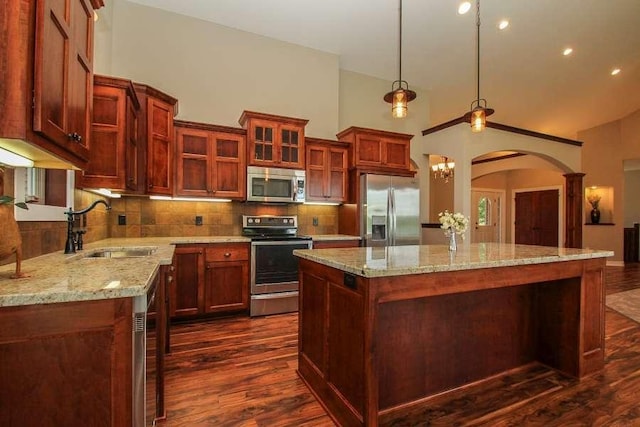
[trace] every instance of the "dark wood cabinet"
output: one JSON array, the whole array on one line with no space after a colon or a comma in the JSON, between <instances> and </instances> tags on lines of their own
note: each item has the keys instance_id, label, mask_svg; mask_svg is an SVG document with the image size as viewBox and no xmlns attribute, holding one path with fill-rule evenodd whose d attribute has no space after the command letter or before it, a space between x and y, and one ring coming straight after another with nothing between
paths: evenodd
<instances>
[{"instance_id":1,"label":"dark wood cabinet","mask_svg":"<svg viewBox=\"0 0 640 427\"><path fill-rule=\"evenodd\" d=\"M389 174L405 174L411 172L410 155L410 142L413 135L356 127L351 127L337 134L338 139L351 145L349 153L349 167L374 172Z\"/></svg>"},{"instance_id":2,"label":"dark wood cabinet","mask_svg":"<svg viewBox=\"0 0 640 427\"><path fill-rule=\"evenodd\" d=\"M175 121L176 147L176 194L181 196L216 197L242 200L246 199L246 147L245 130L241 129L205 124L182 121Z\"/></svg>"},{"instance_id":3,"label":"dark wood cabinet","mask_svg":"<svg viewBox=\"0 0 640 427\"><path fill-rule=\"evenodd\" d=\"M240 125L247 131L247 165L301 169L305 169L305 128L308 120L248 111L244 111L239 120Z\"/></svg>"},{"instance_id":4,"label":"dark wood cabinet","mask_svg":"<svg viewBox=\"0 0 640 427\"><path fill-rule=\"evenodd\" d=\"M174 278L171 282L169 287L170 291L170 318L199 315L203 303L204 263L204 253L205 245L178 245L174 252L174 261L175 267Z\"/></svg>"},{"instance_id":5,"label":"dark wood cabinet","mask_svg":"<svg viewBox=\"0 0 640 427\"><path fill-rule=\"evenodd\" d=\"M11 147L15 151L24 153L36 160L76 166L81 169L87 165L93 72L93 10L104 6L103 0L33 0L16 2L4 2L0 15L0 67L3 71L3 81L12 83L4 85L0 95L0 137L16 140ZM36 151L18 141L27 141L45 151Z\"/></svg>"},{"instance_id":6,"label":"dark wood cabinet","mask_svg":"<svg viewBox=\"0 0 640 427\"><path fill-rule=\"evenodd\" d=\"M170 313L172 318L194 318L208 314L216 313L221 314L244 311L248 309L249 293L249 243L234 243L191 245L178 245L174 253L175 267L174 279L170 286Z\"/></svg>"},{"instance_id":7,"label":"dark wood cabinet","mask_svg":"<svg viewBox=\"0 0 640 427\"><path fill-rule=\"evenodd\" d=\"M140 103L141 109L138 124L139 134L138 161L138 188L141 193L173 196L174 170L173 162L174 150L174 138L173 119L177 113L177 99L149 86L137 83L133 83Z\"/></svg>"},{"instance_id":8,"label":"dark wood cabinet","mask_svg":"<svg viewBox=\"0 0 640 427\"><path fill-rule=\"evenodd\" d=\"M138 113L140 106L132 82L128 80L96 75L94 79L93 100L93 110L88 167L77 174L78 181L77 186L87 188L105 188L122 191L137 191L138 143Z\"/></svg>"},{"instance_id":9,"label":"dark wood cabinet","mask_svg":"<svg viewBox=\"0 0 640 427\"><path fill-rule=\"evenodd\" d=\"M0 351L2 358L0 365L0 376L2 383L0 390L0 426L36 426L45 425L68 426L120 426L131 425L132 416L133 348L132 342L133 318L133 298L116 299L6 307L0 308Z\"/></svg>"},{"instance_id":10,"label":"dark wood cabinet","mask_svg":"<svg viewBox=\"0 0 640 427\"><path fill-rule=\"evenodd\" d=\"M204 311L208 313L215 312L226 312L247 310L249 298L249 245L244 243L218 244L210 245L206 250L206 265L204 297L205 301Z\"/></svg>"},{"instance_id":11,"label":"dark wood cabinet","mask_svg":"<svg viewBox=\"0 0 640 427\"><path fill-rule=\"evenodd\" d=\"M348 144L315 138L306 138L306 163L307 191L306 200L320 202L334 202L341 203L347 201L347 179L348 167L347 163L348 157Z\"/></svg>"}]
</instances>

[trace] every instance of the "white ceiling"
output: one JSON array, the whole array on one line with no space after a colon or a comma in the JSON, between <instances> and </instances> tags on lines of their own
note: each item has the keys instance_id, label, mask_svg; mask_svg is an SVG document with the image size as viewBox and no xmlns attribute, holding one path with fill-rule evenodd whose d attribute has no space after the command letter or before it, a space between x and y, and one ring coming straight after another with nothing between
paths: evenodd
<instances>
[{"instance_id":1,"label":"white ceiling","mask_svg":"<svg viewBox=\"0 0 640 427\"><path fill-rule=\"evenodd\" d=\"M496 112L489 120L568 138L577 138L577 132L624 116L640 108L640 0L481 0L481 95ZM138 3L204 19L223 25L339 55L341 68L389 80L398 79L398 0L131 0ZM430 91L431 126L462 116L476 97L476 47L475 4L467 15L457 15L459 0L403 0L402 76L409 84ZM505 17L512 23L506 30L498 31L497 22ZM575 52L569 57L562 56L562 49L572 46ZM622 68L621 73L614 77L609 74L613 67Z\"/></svg>"}]
</instances>

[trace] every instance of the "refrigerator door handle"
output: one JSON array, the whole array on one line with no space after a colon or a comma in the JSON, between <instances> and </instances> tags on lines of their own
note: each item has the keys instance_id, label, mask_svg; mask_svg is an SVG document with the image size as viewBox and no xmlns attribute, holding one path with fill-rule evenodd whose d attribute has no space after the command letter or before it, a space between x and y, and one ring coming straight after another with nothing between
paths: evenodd
<instances>
[{"instance_id":1,"label":"refrigerator door handle","mask_svg":"<svg viewBox=\"0 0 640 427\"><path fill-rule=\"evenodd\" d=\"M388 207L389 229L390 227L389 233L389 237L388 241L390 246L394 246L396 243L396 224L395 199L394 190L392 186L388 193Z\"/></svg>"}]
</instances>

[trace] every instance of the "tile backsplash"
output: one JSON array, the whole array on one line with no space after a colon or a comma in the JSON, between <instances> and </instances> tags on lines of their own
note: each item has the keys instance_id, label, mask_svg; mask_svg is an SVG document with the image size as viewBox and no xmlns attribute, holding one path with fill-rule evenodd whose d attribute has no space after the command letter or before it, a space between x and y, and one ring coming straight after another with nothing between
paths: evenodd
<instances>
[{"instance_id":1,"label":"tile backsplash","mask_svg":"<svg viewBox=\"0 0 640 427\"><path fill-rule=\"evenodd\" d=\"M125 197L112 200L112 209L109 219L109 237L142 237L187 236L240 235L242 230L241 223L241 216L270 214L277 215L298 215L300 234L333 234L338 232L338 206L300 205L270 205L238 202L222 203L178 201L159 201L141 197ZM202 225L196 225L196 216L202 217ZM123 215L126 225L118 225ZM313 225L313 218L317 218L317 226Z\"/></svg>"}]
</instances>

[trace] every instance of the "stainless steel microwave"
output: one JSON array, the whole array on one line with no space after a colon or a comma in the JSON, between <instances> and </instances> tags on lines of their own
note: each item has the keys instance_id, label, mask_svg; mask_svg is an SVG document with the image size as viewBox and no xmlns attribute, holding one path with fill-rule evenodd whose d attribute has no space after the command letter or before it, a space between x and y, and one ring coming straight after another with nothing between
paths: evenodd
<instances>
[{"instance_id":1,"label":"stainless steel microwave","mask_svg":"<svg viewBox=\"0 0 640 427\"><path fill-rule=\"evenodd\" d=\"M293 203L303 203L305 199L306 186L304 170L247 166L247 201L266 202Z\"/></svg>"}]
</instances>

